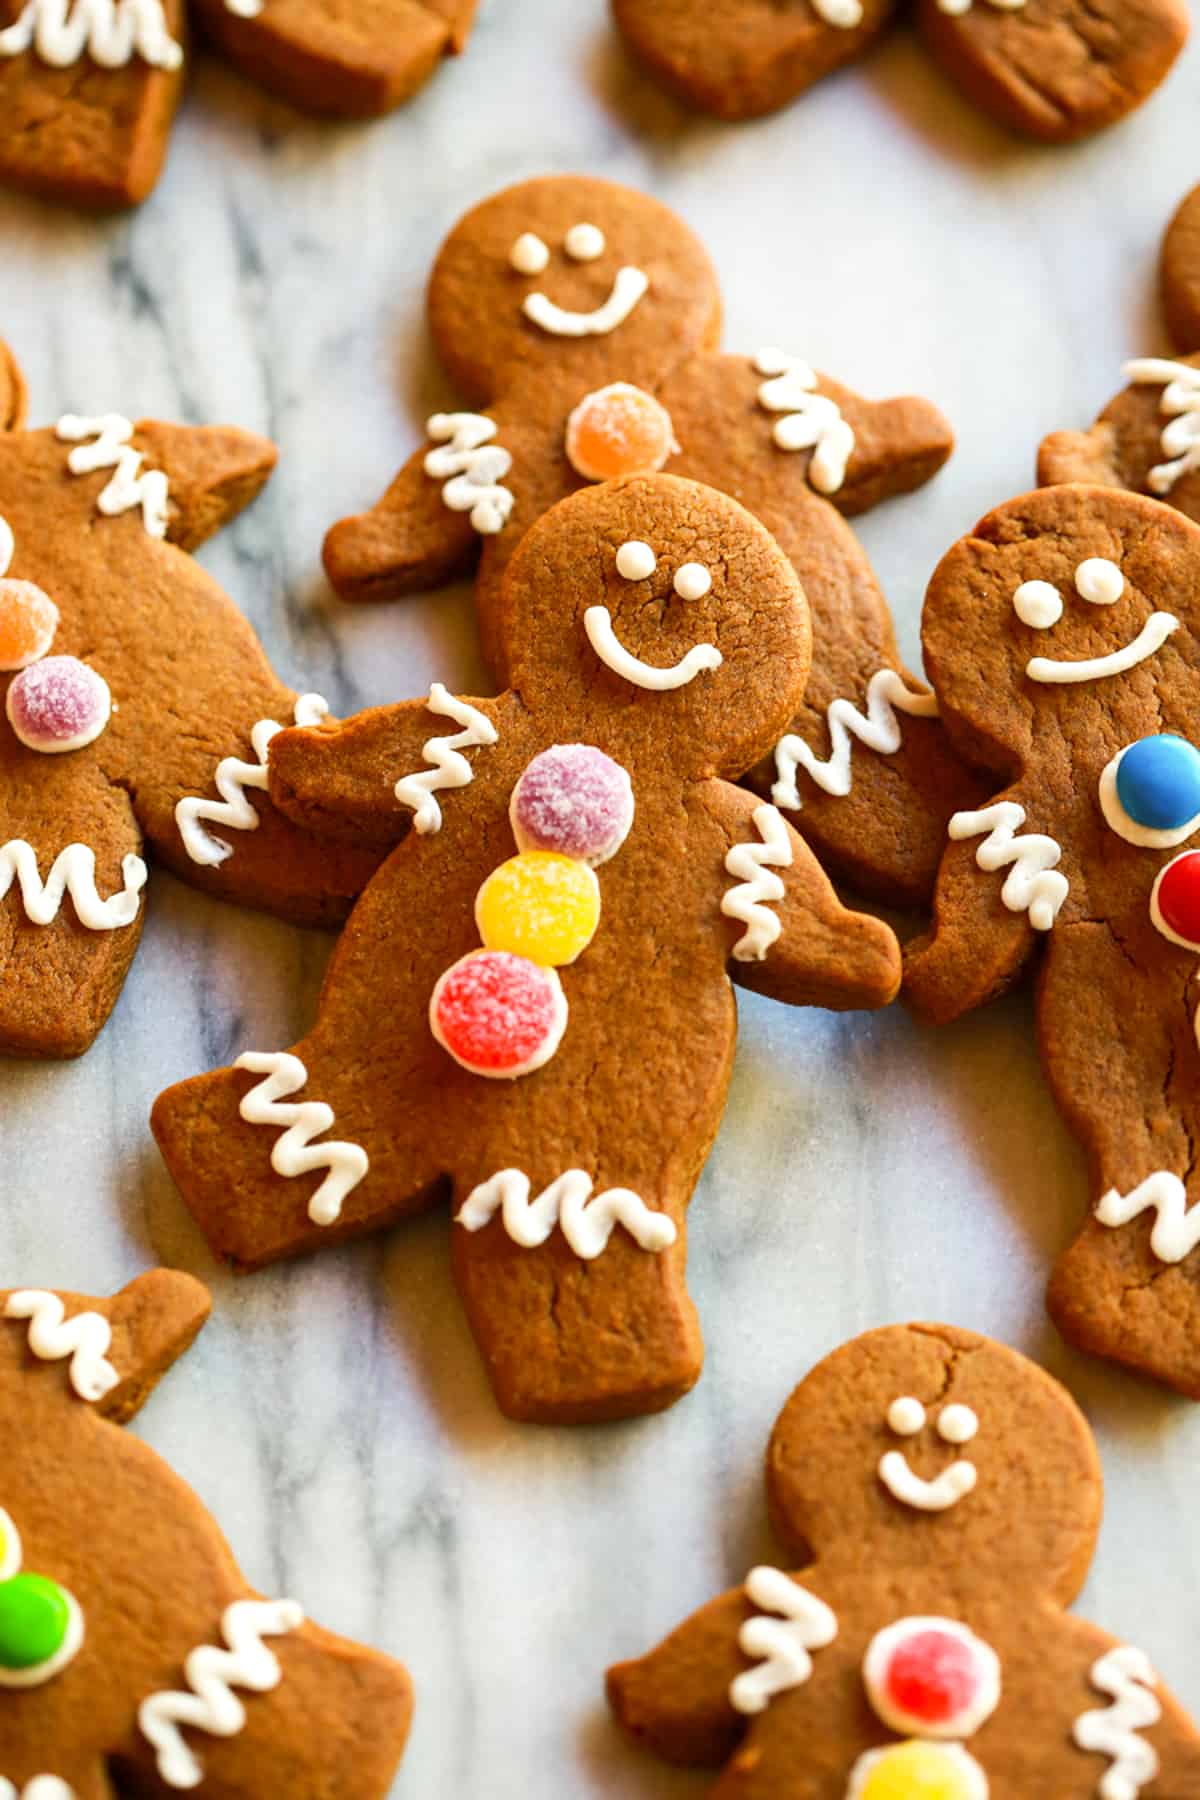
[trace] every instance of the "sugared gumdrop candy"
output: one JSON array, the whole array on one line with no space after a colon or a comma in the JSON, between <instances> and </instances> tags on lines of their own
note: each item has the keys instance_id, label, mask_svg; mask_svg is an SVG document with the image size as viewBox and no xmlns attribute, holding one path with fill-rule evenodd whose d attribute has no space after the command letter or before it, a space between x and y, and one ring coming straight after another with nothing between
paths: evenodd
<instances>
[{"instance_id":1,"label":"sugared gumdrop candy","mask_svg":"<svg viewBox=\"0 0 1200 1800\"><path fill-rule=\"evenodd\" d=\"M960 1739L973 1735L997 1707L1001 1690L1000 1664L994 1650L964 1626L950 1619L913 1617L899 1622L875 1634L864 1659L863 1674L869 1698L878 1717L896 1731L935 1738Z\"/></svg>"},{"instance_id":2,"label":"sugared gumdrop candy","mask_svg":"<svg viewBox=\"0 0 1200 1800\"><path fill-rule=\"evenodd\" d=\"M78 750L97 739L109 723L112 706L110 690L103 677L73 656L53 656L34 663L18 674L9 686L6 704L7 716L18 739L30 749L52 754Z\"/></svg>"},{"instance_id":3,"label":"sugared gumdrop candy","mask_svg":"<svg viewBox=\"0 0 1200 1800\"><path fill-rule=\"evenodd\" d=\"M575 407L568 420L566 430L566 452L572 467L588 481L605 481L628 475L653 473L660 470L677 448L670 415L655 397L630 383L616 382L589 394Z\"/></svg>"},{"instance_id":4,"label":"sugared gumdrop candy","mask_svg":"<svg viewBox=\"0 0 1200 1800\"><path fill-rule=\"evenodd\" d=\"M0 580L0 672L22 670L45 656L52 646L59 620L58 607L42 589L27 581L5 578Z\"/></svg>"},{"instance_id":5,"label":"sugared gumdrop candy","mask_svg":"<svg viewBox=\"0 0 1200 1800\"><path fill-rule=\"evenodd\" d=\"M854 1765L846 1800L988 1800L989 1785L980 1765L960 1745L910 1741L867 1753Z\"/></svg>"},{"instance_id":6,"label":"sugared gumdrop candy","mask_svg":"<svg viewBox=\"0 0 1200 1800\"><path fill-rule=\"evenodd\" d=\"M460 1065L475 1074L496 1078L514 1078L535 1070L549 1060L560 1043L567 1021L567 1003L556 972L512 953L484 949L464 956L439 978L430 1001L430 1022L434 1037Z\"/></svg>"},{"instance_id":7,"label":"sugared gumdrop candy","mask_svg":"<svg viewBox=\"0 0 1200 1800\"><path fill-rule=\"evenodd\" d=\"M487 878L478 892L475 913L481 940L488 949L509 951L547 968L571 964L591 942L600 918L600 888L592 868L583 862L547 851L529 851L507 860Z\"/></svg>"},{"instance_id":8,"label":"sugared gumdrop candy","mask_svg":"<svg viewBox=\"0 0 1200 1800\"><path fill-rule=\"evenodd\" d=\"M530 762L515 787L510 805L510 818L518 849L550 851L597 866L611 858L625 841L634 817L633 791L627 772L603 751L585 744L564 744L544 750Z\"/></svg>"}]
</instances>

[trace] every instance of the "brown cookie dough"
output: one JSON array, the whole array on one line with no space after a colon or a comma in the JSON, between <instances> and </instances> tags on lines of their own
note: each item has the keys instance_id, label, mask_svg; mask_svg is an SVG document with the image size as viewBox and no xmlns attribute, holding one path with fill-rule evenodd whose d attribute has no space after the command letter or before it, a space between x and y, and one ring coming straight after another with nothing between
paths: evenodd
<instances>
[{"instance_id":1,"label":"brown cookie dough","mask_svg":"<svg viewBox=\"0 0 1200 1800\"><path fill-rule=\"evenodd\" d=\"M86 25L86 0L0 0L0 102L0 181L74 206L105 209L135 206L149 194L161 174L188 56L188 10L183 0L141 0L135 13L130 0L116 0L116 27L102 6ZM243 0L194 0L194 16L208 41L240 72L309 113L347 117L374 116L403 103L432 75L444 57L464 49L478 0ZM101 66L92 53L101 40L107 61L118 42L126 53L117 66Z\"/></svg>"},{"instance_id":2,"label":"brown cookie dough","mask_svg":"<svg viewBox=\"0 0 1200 1800\"><path fill-rule=\"evenodd\" d=\"M1009 129L1050 142L1072 142L1112 125L1140 106L1163 81L1189 37L1189 15L1184 0L1025 0L1015 6L999 0L918 0L917 17L924 40L952 80L981 108Z\"/></svg>"},{"instance_id":3,"label":"brown cookie dough","mask_svg":"<svg viewBox=\"0 0 1200 1800\"><path fill-rule=\"evenodd\" d=\"M1173 342L1181 350L1187 352L1200 348L1200 186L1187 194L1175 212L1164 236L1160 264L1160 290L1164 313Z\"/></svg>"},{"instance_id":4,"label":"brown cookie dough","mask_svg":"<svg viewBox=\"0 0 1200 1800\"><path fill-rule=\"evenodd\" d=\"M318 715L315 699L304 702L273 673L246 619L187 551L195 548L253 500L275 465L274 446L237 428L130 423L110 416L0 434L0 612L0 707L0 1053L55 1057L84 1052L109 1015L136 949L143 916L144 847L184 879L208 891L306 923L335 923L343 917L375 864L367 855L318 843L271 808L261 760L271 723ZM99 678L96 737L64 750L64 736L31 734L20 696L42 693L54 714L56 681L86 700ZM45 615L50 634L17 655L8 634Z\"/></svg>"},{"instance_id":5,"label":"brown cookie dough","mask_svg":"<svg viewBox=\"0 0 1200 1800\"><path fill-rule=\"evenodd\" d=\"M531 180L488 199L460 220L438 256L429 289L429 318L440 358L476 413L439 415L430 421L435 447L415 453L371 512L336 523L326 538L325 561L333 585L348 600L379 600L441 584L478 562L477 603L484 652L499 676L507 676L498 621L502 577L510 556L536 518L593 474L638 464L641 446L615 440L616 455L604 468L580 451L577 422L635 389L636 417L659 431L653 465L731 493L766 523L796 567L812 611L815 637L812 681L806 706L790 721L779 767L773 750L750 777L753 788L795 812L828 867L860 890L903 905L928 901L946 819L976 788L950 751L923 689L902 670L887 606L865 554L843 518L928 481L951 452L951 430L934 406L912 397L872 403L778 350L750 358L717 353L721 297L706 251L679 218L653 199L610 183L568 175Z\"/></svg>"},{"instance_id":6,"label":"brown cookie dough","mask_svg":"<svg viewBox=\"0 0 1200 1800\"><path fill-rule=\"evenodd\" d=\"M936 1793L940 1800L1092 1800L1102 1792L1186 1800L1200 1785L1200 1735L1138 1649L1067 1613L1092 1562L1102 1506L1101 1474L1092 1433L1068 1393L1037 1366L1000 1344L953 1327L916 1323L868 1332L832 1353L796 1388L774 1427L765 1464L772 1521L794 1572L764 1566L690 1617L649 1654L610 1669L607 1686L613 1713L636 1741L668 1762L724 1767L712 1793L738 1800L885 1800Z\"/></svg>"},{"instance_id":7,"label":"brown cookie dough","mask_svg":"<svg viewBox=\"0 0 1200 1800\"><path fill-rule=\"evenodd\" d=\"M938 883L934 933L908 950L905 987L914 1008L937 1022L953 1019L1007 988L1035 955L1040 961L1037 1014L1042 1059L1056 1099L1087 1153L1093 1212L1053 1274L1049 1299L1054 1321L1071 1341L1200 1398L1200 1214L1190 1211L1198 1111L1195 975L1199 950L1187 902L1198 854L1189 846L1200 824L1200 719L1196 718L1196 593L1200 587L1200 528L1162 503L1110 488L1059 485L997 507L943 558L928 589L923 626L925 656L949 732L978 762L995 768L997 793L984 810L954 820Z\"/></svg>"},{"instance_id":8,"label":"brown cookie dough","mask_svg":"<svg viewBox=\"0 0 1200 1800\"><path fill-rule=\"evenodd\" d=\"M685 1283L684 1213L721 1119L736 1039L732 979L790 1003L853 1007L886 1005L898 985L898 946L882 922L843 909L811 854L777 811L730 784L776 737L802 697L810 650L809 616L793 570L765 529L732 499L693 483L661 475L585 489L546 512L527 532L506 568L499 620L512 687L496 700L457 701L445 693L364 714L338 729L283 733L271 749L272 797L295 819L375 846L415 823L358 902L330 964L315 1026L300 1044L173 1087L157 1100L152 1125L169 1167L214 1251L247 1268L386 1226L453 1193L455 1276L501 1408L518 1419L577 1423L651 1411L676 1401L700 1375L702 1340ZM305 1115L303 1151L279 1137L299 1105ZM584 757L585 774L557 773L565 745Z\"/></svg>"},{"instance_id":9,"label":"brown cookie dough","mask_svg":"<svg viewBox=\"0 0 1200 1800\"><path fill-rule=\"evenodd\" d=\"M740 120L768 113L785 105L829 73L862 55L888 23L894 10L893 0L766 0L717 0L715 5L696 0L613 0L613 18L630 49L660 82L686 104L726 120Z\"/></svg>"},{"instance_id":10,"label":"brown cookie dough","mask_svg":"<svg viewBox=\"0 0 1200 1800\"><path fill-rule=\"evenodd\" d=\"M384 1800L404 1746L412 1710L411 1683L400 1664L308 1624L295 1601L262 1601L247 1585L202 1501L145 1445L119 1429L138 1411L159 1378L188 1347L209 1314L208 1293L189 1276L160 1269L133 1282L111 1300L38 1290L0 1290L0 1428L6 1446L0 1564L0 1788L50 1800L109 1800L117 1792L170 1794L197 1786L221 1799Z\"/></svg>"}]
</instances>

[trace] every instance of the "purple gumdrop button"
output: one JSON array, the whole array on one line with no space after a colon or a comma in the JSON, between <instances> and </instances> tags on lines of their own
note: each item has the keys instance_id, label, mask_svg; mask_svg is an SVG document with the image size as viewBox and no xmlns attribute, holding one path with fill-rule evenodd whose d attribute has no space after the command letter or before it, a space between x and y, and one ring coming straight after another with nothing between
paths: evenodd
<instances>
[{"instance_id":1,"label":"purple gumdrop button","mask_svg":"<svg viewBox=\"0 0 1200 1800\"><path fill-rule=\"evenodd\" d=\"M32 750L53 754L78 750L97 739L109 723L112 706L110 689L102 676L74 657L62 655L43 658L16 675L8 690L6 709L9 722L20 741Z\"/></svg>"},{"instance_id":2,"label":"purple gumdrop button","mask_svg":"<svg viewBox=\"0 0 1200 1800\"><path fill-rule=\"evenodd\" d=\"M509 814L518 849L555 852L595 866L611 858L624 842L632 823L635 805L628 772L601 750L584 744L555 745L534 758L522 774L513 793Z\"/></svg>"}]
</instances>

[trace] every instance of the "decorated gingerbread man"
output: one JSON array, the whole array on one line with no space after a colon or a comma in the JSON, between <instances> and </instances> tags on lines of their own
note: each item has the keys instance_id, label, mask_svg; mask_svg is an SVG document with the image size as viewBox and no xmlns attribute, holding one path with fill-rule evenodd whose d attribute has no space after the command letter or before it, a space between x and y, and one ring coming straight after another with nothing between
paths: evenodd
<instances>
[{"instance_id":1,"label":"decorated gingerbread man","mask_svg":"<svg viewBox=\"0 0 1200 1800\"><path fill-rule=\"evenodd\" d=\"M650 1654L609 1671L609 1698L619 1721L636 1740L668 1761L724 1768L711 1792L725 1800L1137 1800L1187 1800L1200 1790L1200 1738L1139 1647L1123 1645L1066 1611L1087 1577L1102 1511L1101 1473L1091 1432L1068 1393L1038 1367L1004 1346L951 1326L910 1325L871 1331L830 1354L793 1392L774 1427L765 1466L772 1519L793 1571L764 1566L693 1615Z\"/></svg>"},{"instance_id":2,"label":"decorated gingerbread man","mask_svg":"<svg viewBox=\"0 0 1200 1800\"><path fill-rule=\"evenodd\" d=\"M453 1192L455 1276L502 1408L515 1418L575 1422L650 1411L676 1401L699 1376L702 1343L685 1285L684 1211L721 1119L735 1044L734 980L789 1002L849 1007L886 1005L898 985L898 947L883 923L843 909L808 849L777 810L730 783L778 734L802 695L809 654L809 619L792 567L764 528L733 500L693 483L659 475L582 490L533 524L506 570L500 623L512 687L496 700L457 700L436 684L428 699L367 712L339 729L283 733L271 750L272 794L292 815L374 847L415 823L360 899L331 962L314 1028L290 1053L248 1053L235 1067L177 1085L159 1098L152 1123L170 1169L215 1251L247 1268L391 1224Z\"/></svg>"},{"instance_id":3,"label":"decorated gingerbread man","mask_svg":"<svg viewBox=\"0 0 1200 1800\"><path fill-rule=\"evenodd\" d=\"M441 359L475 411L438 414L428 421L433 448L416 452L371 512L335 525L326 539L325 562L334 587L349 600L381 599L443 583L478 560L477 603L484 652L497 674L506 677L498 598L505 566L527 530L556 500L588 482L663 468L733 494L766 524L796 566L812 613L815 643L812 675L803 705L749 779L754 789L797 816L827 865L863 891L903 905L928 901L946 818L976 790L950 751L929 694L902 670L888 610L864 551L838 512L855 513L928 480L949 455L953 438L941 414L921 399L867 402L777 348L751 358L718 354L720 297L710 259L684 223L658 202L627 188L570 175L528 181L484 201L457 224L438 257L429 289L429 317Z\"/></svg>"},{"instance_id":4,"label":"decorated gingerbread man","mask_svg":"<svg viewBox=\"0 0 1200 1800\"><path fill-rule=\"evenodd\" d=\"M400 1758L412 1713L411 1684L401 1665L309 1624L295 1600L262 1600L246 1585L221 1534L200 1501L146 1445L122 1431L167 1368L185 1351L208 1316L208 1295L191 1277L160 1269L133 1282L109 1301L41 1290L0 1290L0 1417L6 1449L0 1509L0 1794L9 1800L114 1800L118 1791L165 1795L192 1789L220 1800L383 1800Z\"/></svg>"},{"instance_id":5,"label":"decorated gingerbread man","mask_svg":"<svg viewBox=\"0 0 1200 1800\"><path fill-rule=\"evenodd\" d=\"M1200 1212L1195 1207L1193 1143L1200 1128L1195 977L1200 944L1200 719L1196 698L1200 528L1160 502L1104 487L1065 486L1042 490L998 507L944 557L929 586L923 628L925 654L949 730L977 761L995 767L997 791L985 806L953 817L937 890L934 934L910 949L906 987L915 1009L936 1021L952 1020L1007 988L1035 955L1040 959L1037 1034L1055 1098L1086 1150L1093 1211L1053 1275L1049 1307L1062 1332L1081 1347L1126 1363L1200 1399Z\"/></svg>"},{"instance_id":6,"label":"decorated gingerbread man","mask_svg":"<svg viewBox=\"0 0 1200 1800\"><path fill-rule=\"evenodd\" d=\"M1075 0L919 0L916 17L924 40L946 72L973 102L1009 129L1059 143L1082 138L1121 119L1147 99L1165 77L1187 39L1190 19L1182 0L1150 0L1136 8L1114 5L1086 9ZM615 20L630 48L660 81L686 103L726 119L744 119L780 108L833 70L862 55L885 28L894 10L892 0L726 0L716 9L700 0L612 0Z\"/></svg>"},{"instance_id":7,"label":"decorated gingerbread man","mask_svg":"<svg viewBox=\"0 0 1200 1800\"><path fill-rule=\"evenodd\" d=\"M281 722L317 720L326 710L318 695L298 697L274 675L249 625L209 575L187 554L253 499L275 464L274 446L243 431L67 415L45 430L20 430L21 394L14 374L7 381L9 430L0 433L0 1052L64 1057L84 1051L107 1018L135 952L143 920L144 846L178 875L208 891L311 924L342 919L375 864L368 855L320 844L274 811L266 791L266 744Z\"/></svg>"},{"instance_id":8,"label":"decorated gingerbread man","mask_svg":"<svg viewBox=\"0 0 1200 1800\"><path fill-rule=\"evenodd\" d=\"M186 0L13 0L9 21L0 35L0 180L75 205L104 208L130 206L144 200L159 178L184 80L188 36ZM445 56L464 48L478 0L374 0L366 15L332 0L193 0L195 21L228 61L253 80L309 112L346 117L376 116L402 103L429 78Z\"/></svg>"}]
</instances>

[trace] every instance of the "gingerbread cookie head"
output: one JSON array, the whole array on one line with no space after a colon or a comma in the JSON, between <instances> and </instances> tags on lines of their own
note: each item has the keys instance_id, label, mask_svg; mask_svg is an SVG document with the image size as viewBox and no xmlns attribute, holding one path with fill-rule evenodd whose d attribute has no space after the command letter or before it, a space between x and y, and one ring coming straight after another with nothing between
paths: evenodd
<instances>
[{"instance_id":1,"label":"gingerbread cookie head","mask_svg":"<svg viewBox=\"0 0 1200 1800\"><path fill-rule=\"evenodd\" d=\"M929 585L923 622L924 656L950 730L974 759L1002 771L1038 766L1050 772L1068 756L1077 776L1103 753L1108 740L1088 731L1088 721L1108 720L1120 732L1123 719L1153 721L1162 684L1189 681L1200 617L1194 598L1200 573L1200 536L1190 522L1155 501L1109 489L1079 485L1043 489L998 507L944 557Z\"/></svg>"},{"instance_id":2,"label":"gingerbread cookie head","mask_svg":"<svg viewBox=\"0 0 1200 1800\"><path fill-rule=\"evenodd\" d=\"M824 1567L848 1554L892 1567L905 1580L958 1565L984 1578L1031 1584L1066 1605L1080 1588L1093 1553L1102 1510L1099 1466L1091 1431L1065 1391L1031 1362L1000 1344L951 1327L916 1325L873 1330L837 1350L811 1372L790 1397L773 1431L766 1460L772 1517L788 1547L809 1550Z\"/></svg>"},{"instance_id":3,"label":"gingerbread cookie head","mask_svg":"<svg viewBox=\"0 0 1200 1800\"><path fill-rule=\"evenodd\" d=\"M794 571L765 529L733 499L676 477L637 477L581 490L545 515L527 533L508 568L504 619L515 688L529 708L565 707L580 738L607 744L625 764L655 758L678 779L740 773L772 743L791 715L807 675L811 646L809 618Z\"/></svg>"},{"instance_id":4,"label":"gingerbread cookie head","mask_svg":"<svg viewBox=\"0 0 1200 1800\"><path fill-rule=\"evenodd\" d=\"M210 1304L202 1285L183 1274L157 1269L109 1300L38 1289L0 1291L0 1421L7 1450L0 1507L0 1793L35 1800L86 1800L111 1793L115 1769L131 1791L165 1793L198 1789L239 1800L274 1792L305 1800L383 1799L398 1761L411 1715L410 1685L401 1666L308 1624L294 1600L263 1600L249 1589L204 1505L145 1444L119 1429L203 1326Z\"/></svg>"},{"instance_id":5,"label":"gingerbread cookie head","mask_svg":"<svg viewBox=\"0 0 1200 1800\"><path fill-rule=\"evenodd\" d=\"M429 315L435 342L447 369L472 402L483 403L519 381L547 404L557 402L556 379L586 393L618 363L626 380L647 382L692 351L716 346L721 308L715 273L702 245L674 213L657 201L628 188L590 177L560 176L529 180L486 199L458 221L438 256L429 285Z\"/></svg>"}]
</instances>

